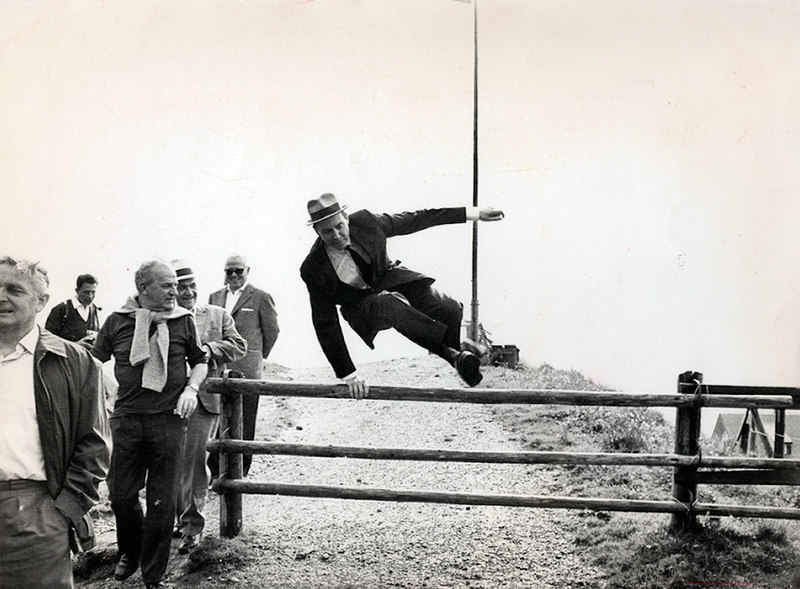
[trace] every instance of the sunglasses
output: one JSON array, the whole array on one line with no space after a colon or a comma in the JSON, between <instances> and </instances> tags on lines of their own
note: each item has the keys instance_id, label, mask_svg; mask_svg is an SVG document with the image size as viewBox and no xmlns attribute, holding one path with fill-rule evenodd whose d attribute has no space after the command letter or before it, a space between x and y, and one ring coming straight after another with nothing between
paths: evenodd
<instances>
[{"instance_id":1,"label":"sunglasses","mask_svg":"<svg viewBox=\"0 0 800 589\"><path fill-rule=\"evenodd\" d=\"M245 270L244 268L227 268L224 273L228 276L236 275L239 276L243 275L243 274Z\"/></svg>"}]
</instances>

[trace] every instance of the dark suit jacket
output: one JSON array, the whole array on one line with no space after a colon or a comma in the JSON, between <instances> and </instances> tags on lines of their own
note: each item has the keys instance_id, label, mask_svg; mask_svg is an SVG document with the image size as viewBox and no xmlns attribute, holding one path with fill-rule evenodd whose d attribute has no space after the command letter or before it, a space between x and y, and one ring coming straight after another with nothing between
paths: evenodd
<instances>
[{"instance_id":1,"label":"dark suit jacket","mask_svg":"<svg viewBox=\"0 0 800 589\"><path fill-rule=\"evenodd\" d=\"M279 333L279 329L274 301L270 294L247 284L231 314L234 320L236 329L247 342L247 355L242 359L228 364L228 369L242 371L247 379L262 379L262 360L267 358L277 339ZM227 287L212 293L209 298L209 303L224 308L227 292Z\"/></svg>"},{"instance_id":2,"label":"dark suit jacket","mask_svg":"<svg viewBox=\"0 0 800 589\"><path fill-rule=\"evenodd\" d=\"M387 238L398 235L406 235L438 225L462 223L466 222L466 208L429 209L392 215L386 214L374 214L365 210L358 211L349 216L350 239L353 248L369 261L372 276L365 277L372 286L370 290L356 289L340 281L328 257L322 240L318 238L301 266L301 276L308 288L314 327L321 346L337 377L346 376L355 370L342 333L336 307L340 305L342 315L371 349L375 335L359 316L358 305L365 296L383 291L391 291L401 285L419 281L434 282L432 278L400 266L389 259L386 247Z\"/></svg>"},{"instance_id":3,"label":"dark suit jacket","mask_svg":"<svg viewBox=\"0 0 800 589\"><path fill-rule=\"evenodd\" d=\"M201 344L211 347L212 354L209 364L208 376L219 376L226 367L226 364L245 357L247 349L247 342L237 331L232 317L225 309L217 306L200 304L195 307L194 314ZM205 387L201 386L198 396L199 401L207 411L217 414L220 412L220 395L206 392Z\"/></svg>"}]
</instances>

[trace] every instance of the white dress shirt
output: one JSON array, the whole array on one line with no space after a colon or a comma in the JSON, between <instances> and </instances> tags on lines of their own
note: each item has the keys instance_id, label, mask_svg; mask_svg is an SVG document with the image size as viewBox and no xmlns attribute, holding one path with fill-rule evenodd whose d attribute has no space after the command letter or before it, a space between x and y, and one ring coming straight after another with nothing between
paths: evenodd
<instances>
[{"instance_id":1,"label":"white dress shirt","mask_svg":"<svg viewBox=\"0 0 800 589\"><path fill-rule=\"evenodd\" d=\"M225 300L225 308L228 313L232 314L235 306L240 298L243 291L247 286L249 282L245 282L240 289L234 292L230 290L230 286L227 287L226 299Z\"/></svg>"},{"instance_id":2,"label":"white dress shirt","mask_svg":"<svg viewBox=\"0 0 800 589\"><path fill-rule=\"evenodd\" d=\"M72 297L72 302L73 306L82 318L83 320L88 322L91 305L91 303L85 307L76 297Z\"/></svg>"},{"instance_id":3,"label":"white dress shirt","mask_svg":"<svg viewBox=\"0 0 800 589\"><path fill-rule=\"evenodd\" d=\"M34 353L39 337L39 328L36 326L21 339L14 351L6 356L0 355L0 406L3 412L3 424L0 430L0 480L26 479L46 481L46 475L35 402L33 378L34 370Z\"/></svg>"}]
</instances>

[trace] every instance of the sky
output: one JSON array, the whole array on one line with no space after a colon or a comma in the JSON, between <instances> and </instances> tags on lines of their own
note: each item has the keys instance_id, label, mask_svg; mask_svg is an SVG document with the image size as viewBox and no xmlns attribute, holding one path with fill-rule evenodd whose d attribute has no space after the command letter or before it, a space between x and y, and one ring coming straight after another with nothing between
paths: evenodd
<instances>
[{"instance_id":1,"label":"sky","mask_svg":"<svg viewBox=\"0 0 800 589\"><path fill-rule=\"evenodd\" d=\"M144 260L184 258L196 269L201 300L222 285L224 260L234 251L248 256L252 283L275 296L282 332L269 360L288 366L323 366L298 268L316 236L306 224L306 201L330 191L351 209L390 212L472 204L474 4L449 0L72 1L7 0L0 4L0 253L39 260L51 272L51 306L71 295L79 272L99 277L98 303L109 312L134 292L133 272ZM800 278L798 274L800 154L800 3L791 1L478 0L479 204L505 210L503 222L479 225L479 307L481 321L496 344L516 344L525 363L577 369L600 384L632 392L673 392L680 371L702 371L707 383L790 386L800 384ZM463 301L469 316L472 230L466 225L442 227L389 241L389 256L437 278L438 288ZM345 327L356 364L424 353L392 332L381 333L372 352Z\"/></svg>"}]
</instances>

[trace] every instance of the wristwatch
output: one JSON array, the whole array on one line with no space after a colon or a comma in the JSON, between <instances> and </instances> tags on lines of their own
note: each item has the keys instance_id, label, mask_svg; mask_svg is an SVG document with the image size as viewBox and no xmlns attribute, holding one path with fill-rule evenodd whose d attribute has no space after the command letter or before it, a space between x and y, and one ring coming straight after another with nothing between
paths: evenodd
<instances>
[{"instance_id":1,"label":"wristwatch","mask_svg":"<svg viewBox=\"0 0 800 589\"><path fill-rule=\"evenodd\" d=\"M196 394L199 393L199 389L196 384L190 383L188 383L186 388L189 388L195 391Z\"/></svg>"}]
</instances>

